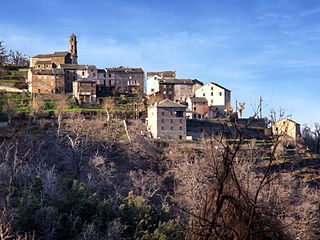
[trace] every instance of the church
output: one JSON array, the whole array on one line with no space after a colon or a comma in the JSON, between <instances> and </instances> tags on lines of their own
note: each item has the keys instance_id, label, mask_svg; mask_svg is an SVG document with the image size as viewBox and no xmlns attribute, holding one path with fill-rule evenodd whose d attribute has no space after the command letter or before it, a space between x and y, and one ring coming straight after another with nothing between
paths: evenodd
<instances>
[{"instance_id":1,"label":"church","mask_svg":"<svg viewBox=\"0 0 320 240\"><path fill-rule=\"evenodd\" d=\"M78 59L77 52L77 42L76 37L73 33L70 37L70 51L55 52L51 54L39 54L35 56L30 58L30 66L31 68L40 69L49 69L56 68L61 64L77 64L77 57Z\"/></svg>"}]
</instances>

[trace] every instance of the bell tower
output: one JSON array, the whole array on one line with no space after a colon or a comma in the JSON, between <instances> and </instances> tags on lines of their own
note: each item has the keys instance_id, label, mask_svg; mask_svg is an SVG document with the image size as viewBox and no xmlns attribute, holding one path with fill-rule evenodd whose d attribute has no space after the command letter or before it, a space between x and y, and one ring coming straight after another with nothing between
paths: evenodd
<instances>
[{"instance_id":1,"label":"bell tower","mask_svg":"<svg viewBox=\"0 0 320 240\"><path fill-rule=\"evenodd\" d=\"M78 59L77 52L77 42L76 37L73 32L72 35L70 37L70 49L69 51L71 55L72 64L77 64L77 57Z\"/></svg>"}]
</instances>

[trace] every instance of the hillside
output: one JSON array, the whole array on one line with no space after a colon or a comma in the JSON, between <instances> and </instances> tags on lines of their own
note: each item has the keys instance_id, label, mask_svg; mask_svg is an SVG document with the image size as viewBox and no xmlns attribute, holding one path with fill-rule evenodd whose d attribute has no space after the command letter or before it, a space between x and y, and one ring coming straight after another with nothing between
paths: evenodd
<instances>
[{"instance_id":1,"label":"hillside","mask_svg":"<svg viewBox=\"0 0 320 240\"><path fill-rule=\"evenodd\" d=\"M117 239L121 237L128 239L200 239L201 234L209 234L210 230L202 220L212 218L219 191L224 196L232 197L233 201L222 202L219 216L215 221L233 222L234 230L243 237L246 233L244 228L256 233L247 239L263 239L267 237L281 239L294 239L299 235L306 239L316 239L319 234L319 203L316 199L319 192L319 183L317 179L318 159L306 159L298 156L287 160L281 156L269 162L270 156L269 149L246 143L237 150L237 145L231 144L226 148L220 145L218 141L179 142L154 140L146 137L145 127L140 120L127 121L128 135L123 120L111 120L107 123L103 116L87 119L75 111L71 118L63 119L59 126L58 118L21 121L0 130L1 144L1 162L0 166L1 186L1 224L11 224L13 234L35 234L36 238L55 239ZM216 230L229 239L234 235L221 225ZM214 178L219 179L223 176L223 190L215 189L216 184ZM259 191L258 199L253 198L264 175L267 180ZM315 176L305 177L304 168L313 169ZM201 217L197 214L205 213L204 205L213 209ZM226 166L231 170L232 175L226 175ZM207 202L209 195L214 202ZM192 218L193 225L187 225ZM301 181L300 176L309 181ZM254 205L255 212L250 213ZM197 227L201 223L202 228Z\"/></svg>"},{"instance_id":2,"label":"hillside","mask_svg":"<svg viewBox=\"0 0 320 240\"><path fill-rule=\"evenodd\" d=\"M4 91L10 89L14 90L15 88L20 90L27 89L26 78L27 80L27 74L28 68L15 65L11 65L7 66L0 66L0 91Z\"/></svg>"}]
</instances>

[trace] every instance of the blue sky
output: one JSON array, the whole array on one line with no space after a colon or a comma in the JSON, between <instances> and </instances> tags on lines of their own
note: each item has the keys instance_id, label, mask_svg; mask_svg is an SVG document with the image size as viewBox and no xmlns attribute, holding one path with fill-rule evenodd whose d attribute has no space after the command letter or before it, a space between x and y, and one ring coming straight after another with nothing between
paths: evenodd
<instances>
[{"instance_id":1,"label":"blue sky","mask_svg":"<svg viewBox=\"0 0 320 240\"><path fill-rule=\"evenodd\" d=\"M263 97L263 114L269 117L269 109L285 108L288 114L292 114L292 118L301 124L320 121L320 97L318 93L320 88L320 1L314 0L189 0L177 0L93 0L89 1L79 0L59 0L47 1L41 0L15 1L1 0L0 31L0 38L9 49L16 49L31 56L41 53L68 50L69 37L73 31L78 37L79 64L94 64L99 68L121 66L141 67L146 71L176 70L177 78L196 78L206 83L211 81L219 83L232 91L232 101L246 102L245 114L250 117L253 106L258 104L259 96Z\"/></svg>"}]
</instances>

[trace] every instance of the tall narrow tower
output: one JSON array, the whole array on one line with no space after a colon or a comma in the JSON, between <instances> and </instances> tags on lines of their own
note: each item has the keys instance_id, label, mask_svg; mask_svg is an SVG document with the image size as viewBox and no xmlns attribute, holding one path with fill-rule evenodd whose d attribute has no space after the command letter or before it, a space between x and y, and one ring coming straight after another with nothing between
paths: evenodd
<instances>
[{"instance_id":1,"label":"tall narrow tower","mask_svg":"<svg viewBox=\"0 0 320 240\"><path fill-rule=\"evenodd\" d=\"M76 37L73 32L73 34L70 37L70 49L69 51L71 55L72 64L77 64L77 57L78 59L77 52L77 42Z\"/></svg>"}]
</instances>

